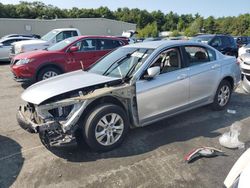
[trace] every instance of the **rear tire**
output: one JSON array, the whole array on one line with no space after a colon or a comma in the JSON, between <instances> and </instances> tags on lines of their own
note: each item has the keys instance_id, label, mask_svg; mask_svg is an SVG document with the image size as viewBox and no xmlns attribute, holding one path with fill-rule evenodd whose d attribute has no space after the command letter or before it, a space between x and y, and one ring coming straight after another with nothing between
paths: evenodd
<instances>
[{"instance_id":1,"label":"rear tire","mask_svg":"<svg viewBox=\"0 0 250 188\"><path fill-rule=\"evenodd\" d=\"M47 79L58 75L62 73L61 72L58 68L50 67L46 67L39 71L37 78L37 81L39 81Z\"/></svg>"},{"instance_id":2,"label":"rear tire","mask_svg":"<svg viewBox=\"0 0 250 188\"><path fill-rule=\"evenodd\" d=\"M222 80L216 92L213 103L212 102L212 106L213 110L217 110L217 111L225 109L225 108L228 104L230 100L232 92L232 87L230 83L226 80Z\"/></svg>"},{"instance_id":3,"label":"rear tire","mask_svg":"<svg viewBox=\"0 0 250 188\"><path fill-rule=\"evenodd\" d=\"M113 149L117 147L122 143L125 138L127 134L129 129L129 125L127 116L124 110L120 107L116 105L110 104L104 104L99 106L90 112L85 122L85 126L83 129L83 134L86 142L92 150L97 151L108 151Z\"/></svg>"}]
</instances>

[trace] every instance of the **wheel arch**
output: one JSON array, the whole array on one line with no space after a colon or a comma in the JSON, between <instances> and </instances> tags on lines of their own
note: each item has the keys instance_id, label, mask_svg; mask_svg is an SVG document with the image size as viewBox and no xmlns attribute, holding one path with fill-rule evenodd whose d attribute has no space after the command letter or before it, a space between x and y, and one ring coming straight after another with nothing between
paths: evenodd
<instances>
[{"instance_id":1,"label":"wheel arch","mask_svg":"<svg viewBox=\"0 0 250 188\"><path fill-rule=\"evenodd\" d=\"M108 95L107 96L103 96L94 100L88 104L82 115L80 119L84 122L92 110L101 104L113 104L118 106L122 108L126 114L128 118L128 120L130 119L129 116L128 109L124 106L126 106L124 101L122 101L116 97Z\"/></svg>"},{"instance_id":2,"label":"wheel arch","mask_svg":"<svg viewBox=\"0 0 250 188\"><path fill-rule=\"evenodd\" d=\"M54 63L46 63L44 64L39 67L38 68L35 75L35 78L37 81L39 73L44 69L50 67L58 69L61 73L64 73L65 72L63 68L61 68L63 67L59 65Z\"/></svg>"},{"instance_id":3,"label":"wheel arch","mask_svg":"<svg viewBox=\"0 0 250 188\"><path fill-rule=\"evenodd\" d=\"M234 80L232 76L225 76L221 81L220 83L224 80L228 81L230 83L232 91L234 88Z\"/></svg>"}]
</instances>

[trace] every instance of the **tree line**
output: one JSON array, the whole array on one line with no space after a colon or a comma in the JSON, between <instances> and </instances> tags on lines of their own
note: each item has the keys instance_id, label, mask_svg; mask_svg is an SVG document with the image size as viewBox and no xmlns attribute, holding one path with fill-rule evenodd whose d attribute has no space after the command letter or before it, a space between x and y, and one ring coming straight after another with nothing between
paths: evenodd
<instances>
[{"instance_id":1,"label":"tree line","mask_svg":"<svg viewBox=\"0 0 250 188\"><path fill-rule=\"evenodd\" d=\"M137 24L137 29L140 37L154 37L158 36L158 33L162 31L172 31L172 36L177 36L183 34L187 36L193 36L199 33L208 33L212 34L217 33L229 34L237 36L250 36L250 14L244 14L237 16L215 18L212 16L205 18L198 14L193 15L191 14L183 14L179 15L171 11L171 12L165 14L159 10L157 11L150 12L136 8L131 9L127 8L119 8L113 12L107 7L102 7L95 9L87 9L74 7L70 9L61 9L52 5L47 5L42 2L37 1L35 2L29 2L21 1L16 5L9 4L5 5L0 2L0 18L16 18L39 19L73 18L98 18L102 17L122 21L133 23Z\"/></svg>"}]
</instances>

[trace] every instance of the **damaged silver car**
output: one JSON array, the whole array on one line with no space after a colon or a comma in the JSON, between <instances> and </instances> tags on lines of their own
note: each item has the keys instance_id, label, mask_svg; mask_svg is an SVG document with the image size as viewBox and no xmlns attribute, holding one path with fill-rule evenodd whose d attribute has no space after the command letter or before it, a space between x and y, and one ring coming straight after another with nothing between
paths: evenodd
<instances>
[{"instance_id":1,"label":"damaged silver car","mask_svg":"<svg viewBox=\"0 0 250 188\"><path fill-rule=\"evenodd\" d=\"M42 142L47 146L61 146L83 138L92 149L98 151L108 151L121 144L130 128L141 127L188 110L211 103L214 110L223 110L230 101L231 93L240 82L240 70L235 58L223 55L219 52L206 44L184 41L154 41L156 42L138 43L122 47L104 57L87 70L68 73L40 82L26 89L22 95L22 99L28 103L24 106L20 106L17 115L18 123L25 129L34 133L39 133Z\"/></svg>"}]
</instances>

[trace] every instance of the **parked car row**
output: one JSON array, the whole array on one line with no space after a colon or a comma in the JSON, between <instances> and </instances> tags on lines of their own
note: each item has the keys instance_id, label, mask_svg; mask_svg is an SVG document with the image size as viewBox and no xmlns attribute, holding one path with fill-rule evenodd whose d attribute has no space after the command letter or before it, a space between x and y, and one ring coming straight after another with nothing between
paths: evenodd
<instances>
[{"instance_id":1,"label":"parked car row","mask_svg":"<svg viewBox=\"0 0 250 188\"><path fill-rule=\"evenodd\" d=\"M32 34L33 35L21 34L13 34L7 35L1 38L0 41L0 61L10 61L15 55L26 52L31 51L48 48L49 47L67 38L75 36L80 36L81 34L79 30L74 28L64 28L62 29L55 29L51 31L42 37L38 35Z\"/></svg>"},{"instance_id":2,"label":"parked car row","mask_svg":"<svg viewBox=\"0 0 250 188\"><path fill-rule=\"evenodd\" d=\"M209 104L216 110L222 110L227 106L230 100L232 91L237 87L241 80L240 68L236 58L227 55L237 55L237 47L233 38L227 35L208 35L198 36L191 41L181 41L177 40L171 41L150 39L149 42L144 42L129 44L128 37L100 36L80 36L79 30L71 28L53 30L40 39L30 39L13 43L10 66L15 80L19 82L39 82L26 89L22 95L22 99L28 104L19 107L17 119L21 127L32 133L38 133L43 144L48 147L66 145L76 141L81 142L83 138L90 148L97 151L108 151L120 145L125 138L130 128L141 127L185 111L201 106Z\"/></svg>"}]
</instances>

